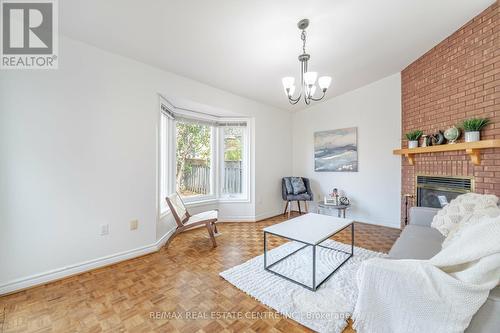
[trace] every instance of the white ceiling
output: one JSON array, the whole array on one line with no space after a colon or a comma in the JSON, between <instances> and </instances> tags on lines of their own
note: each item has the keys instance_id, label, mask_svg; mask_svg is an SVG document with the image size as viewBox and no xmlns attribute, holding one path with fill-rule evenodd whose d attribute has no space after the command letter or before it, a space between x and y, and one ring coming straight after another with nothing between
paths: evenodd
<instances>
[{"instance_id":1,"label":"white ceiling","mask_svg":"<svg viewBox=\"0 0 500 333\"><path fill-rule=\"evenodd\" d=\"M311 54L310 69L334 78L328 94L329 98L398 72L456 30L496 0L283 0L279 1L245 0L65 0L59 1L60 29L63 34L109 51L123 55L228 91L284 109L302 109L304 105L289 106L281 86L281 77L290 75L299 77L298 55L301 51L300 33L295 24L302 18L310 18L307 52Z\"/></svg>"}]
</instances>

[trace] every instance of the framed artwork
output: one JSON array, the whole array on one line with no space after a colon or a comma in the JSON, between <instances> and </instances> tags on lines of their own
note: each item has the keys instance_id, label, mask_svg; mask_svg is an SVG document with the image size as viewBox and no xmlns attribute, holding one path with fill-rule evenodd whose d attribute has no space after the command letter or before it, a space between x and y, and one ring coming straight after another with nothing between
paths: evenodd
<instances>
[{"instance_id":1,"label":"framed artwork","mask_svg":"<svg viewBox=\"0 0 500 333\"><path fill-rule=\"evenodd\" d=\"M314 133L314 149L315 171L318 172L357 172L358 170L357 132L357 127L353 127L349 128L339 129L317 132Z\"/></svg>"}]
</instances>

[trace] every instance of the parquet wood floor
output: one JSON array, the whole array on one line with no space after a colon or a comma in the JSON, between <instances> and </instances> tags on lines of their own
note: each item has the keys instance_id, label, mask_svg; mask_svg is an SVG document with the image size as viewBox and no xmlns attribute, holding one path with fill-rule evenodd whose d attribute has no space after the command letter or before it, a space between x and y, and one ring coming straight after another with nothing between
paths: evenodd
<instances>
[{"instance_id":1,"label":"parquet wood floor","mask_svg":"<svg viewBox=\"0 0 500 333\"><path fill-rule=\"evenodd\" d=\"M218 247L213 249L205 229L196 229L180 235L173 240L168 249L51 283L0 298L0 333L27 332L239 332L309 332L310 330L291 320L282 317L219 277L218 273L262 253L262 228L284 220L280 216L255 223L219 223L219 230L222 234L217 239ZM377 251L387 252L399 234L399 230L356 223L355 245ZM334 239L350 243L350 233L346 231ZM270 239L272 246L282 244L276 239ZM350 326L344 332L354 332ZM186 310L192 318L187 319Z\"/></svg>"}]
</instances>

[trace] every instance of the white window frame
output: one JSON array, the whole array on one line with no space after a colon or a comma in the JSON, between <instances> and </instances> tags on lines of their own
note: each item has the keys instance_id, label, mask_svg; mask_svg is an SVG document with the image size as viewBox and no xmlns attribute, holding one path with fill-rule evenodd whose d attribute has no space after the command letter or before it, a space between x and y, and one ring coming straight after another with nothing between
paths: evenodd
<instances>
[{"instance_id":1,"label":"white window frame","mask_svg":"<svg viewBox=\"0 0 500 333\"><path fill-rule=\"evenodd\" d=\"M251 186L250 182L251 168L251 158L252 140L251 136L252 130L252 122L250 118L219 117L190 111L187 113L181 113L184 120L212 124L211 143L212 148L210 184L211 188L209 195L200 195L182 198L187 205L194 206L216 202L233 203L246 203L250 202ZM170 212L165 200L166 196L176 191L176 139L177 133L175 119L163 113L160 106L158 132L158 176L159 217L164 216ZM224 171L224 152L223 127L216 126L218 122L223 123L246 123L243 140L242 183L243 190L241 195L224 195L222 190ZM160 104L168 104L169 111L177 109L169 103L167 103L160 95Z\"/></svg>"},{"instance_id":2,"label":"white window frame","mask_svg":"<svg viewBox=\"0 0 500 333\"><path fill-rule=\"evenodd\" d=\"M159 119L158 134L158 151L159 161L158 165L159 173L158 175L159 179L159 211L160 215L168 214L170 210L165 200L166 196L175 191L175 178L170 171L175 167L175 155L172 155L172 152L175 152L175 141L171 141L171 136L175 131L174 120L160 111Z\"/></svg>"},{"instance_id":3,"label":"white window frame","mask_svg":"<svg viewBox=\"0 0 500 333\"><path fill-rule=\"evenodd\" d=\"M225 175L224 174L225 148L224 141L224 128L229 126L224 126L218 127L219 137L219 151L220 151L218 160L220 164L219 167L219 178L220 182L219 187L219 201L224 202L249 202L249 192L250 186L249 182L250 158L250 137L249 132L250 120L243 120L247 123L243 130L242 161L242 194L223 194L224 179ZM221 121L222 122L243 122L241 119L234 119L228 118Z\"/></svg>"}]
</instances>

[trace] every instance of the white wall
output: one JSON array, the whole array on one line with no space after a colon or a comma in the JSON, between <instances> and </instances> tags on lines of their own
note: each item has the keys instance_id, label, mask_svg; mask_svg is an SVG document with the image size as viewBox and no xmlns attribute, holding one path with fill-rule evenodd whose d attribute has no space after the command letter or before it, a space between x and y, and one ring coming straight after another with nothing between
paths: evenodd
<instances>
[{"instance_id":1,"label":"white wall","mask_svg":"<svg viewBox=\"0 0 500 333\"><path fill-rule=\"evenodd\" d=\"M401 83L400 74L398 73L381 80L295 113L293 119L293 171L294 175L307 177L311 179L313 191L317 200L321 200L325 194L330 193L333 188L340 188L350 198L353 206L348 215L358 221L400 228L400 174L401 166L400 158L392 154L392 150L400 145L401 121ZM359 172L314 172L314 146L313 142L314 132L349 127L358 127L358 150Z\"/></svg>"},{"instance_id":2,"label":"white wall","mask_svg":"<svg viewBox=\"0 0 500 333\"><path fill-rule=\"evenodd\" d=\"M282 205L279 195L279 183L281 176L291 173L291 114L140 63L67 38L60 38L60 69L51 71L1 71L0 79L0 293L76 271L79 264L87 261L87 269L104 262L93 260L140 249L147 252L173 225L164 219L157 226L157 149L158 93L210 105L254 118L254 143L253 189L250 204L223 204L221 214L228 218L236 212L244 220L279 212ZM110 235L99 236L100 224L110 224ZM129 220L139 219L139 230L129 232Z\"/></svg>"}]
</instances>

